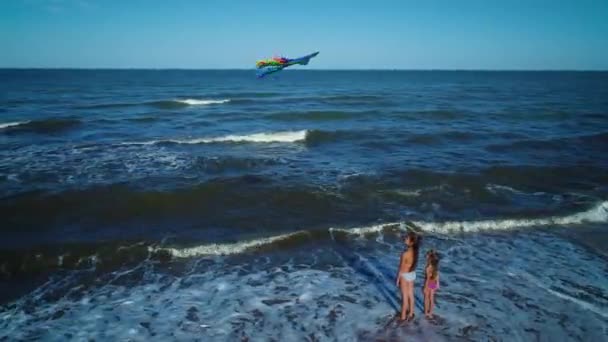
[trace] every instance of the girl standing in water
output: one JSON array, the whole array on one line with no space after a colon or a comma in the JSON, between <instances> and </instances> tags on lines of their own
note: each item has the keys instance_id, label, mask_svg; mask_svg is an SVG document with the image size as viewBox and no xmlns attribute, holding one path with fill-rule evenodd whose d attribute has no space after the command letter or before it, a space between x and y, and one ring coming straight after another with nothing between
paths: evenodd
<instances>
[{"instance_id":1,"label":"girl standing in water","mask_svg":"<svg viewBox=\"0 0 608 342\"><path fill-rule=\"evenodd\" d=\"M400 259L400 263L397 275L396 284L401 289L402 299L402 308L400 318L402 321L406 319L409 321L415 317L414 310L415 305L414 292L414 281L416 277L416 273L415 271L418 259L419 241L418 235L414 232L410 230L404 238L404 242L407 247L407 251L403 252Z\"/></svg>"},{"instance_id":2,"label":"girl standing in water","mask_svg":"<svg viewBox=\"0 0 608 342\"><path fill-rule=\"evenodd\" d=\"M433 317L434 301L435 292L439 287L439 265L438 267L439 258L438 254L434 250L430 250L426 256L427 261L427 265L425 268L424 300L425 316L430 319L434 318Z\"/></svg>"}]
</instances>

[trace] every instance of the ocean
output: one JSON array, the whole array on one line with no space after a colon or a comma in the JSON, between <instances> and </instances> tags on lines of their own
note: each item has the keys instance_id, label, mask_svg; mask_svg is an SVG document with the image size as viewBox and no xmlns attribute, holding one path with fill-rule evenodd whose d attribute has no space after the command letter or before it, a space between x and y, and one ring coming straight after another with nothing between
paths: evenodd
<instances>
[{"instance_id":1,"label":"ocean","mask_svg":"<svg viewBox=\"0 0 608 342\"><path fill-rule=\"evenodd\" d=\"M380 71L339 71L287 70L259 80L248 70L0 70L0 340L265 341L469 340L480 341L598 341L607 338L608 329L608 72ZM432 248L439 251L441 282L434 321L423 319L421 290L424 264L417 265L417 319L403 325L393 320L401 302L394 278L403 247L401 236L410 226L422 235L421 254Z\"/></svg>"}]
</instances>

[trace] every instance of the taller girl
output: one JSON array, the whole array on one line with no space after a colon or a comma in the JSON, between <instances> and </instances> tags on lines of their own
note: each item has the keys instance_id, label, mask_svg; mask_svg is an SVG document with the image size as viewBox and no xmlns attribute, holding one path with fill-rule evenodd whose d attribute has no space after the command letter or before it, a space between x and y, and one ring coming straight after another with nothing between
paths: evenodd
<instances>
[{"instance_id":1,"label":"taller girl","mask_svg":"<svg viewBox=\"0 0 608 342\"><path fill-rule=\"evenodd\" d=\"M401 255L399 268L396 279L396 285L401 288L402 300L402 307L400 319L403 320L411 320L415 317L414 310L415 305L414 292L414 282L416 278L416 274L415 270L418 262L419 246L419 237L414 231L408 232L404 238L404 242L407 248Z\"/></svg>"}]
</instances>

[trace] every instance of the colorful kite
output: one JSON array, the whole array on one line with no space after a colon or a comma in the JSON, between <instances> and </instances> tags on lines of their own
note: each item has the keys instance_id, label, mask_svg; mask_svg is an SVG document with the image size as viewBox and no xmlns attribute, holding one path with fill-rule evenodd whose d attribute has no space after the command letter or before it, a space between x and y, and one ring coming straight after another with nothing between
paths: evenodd
<instances>
[{"instance_id":1,"label":"colorful kite","mask_svg":"<svg viewBox=\"0 0 608 342\"><path fill-rule=\"evenodd\" d=\"M275 57L270 59L260 60L256 62L257 73L257 77L260 78L272 73L280 71L285 68L297 64L302 65L306 65L309 63L310 59L318 55L319 51L311 54L299 58L291 59L283 57Z\"/></svg>"}]
</instances>

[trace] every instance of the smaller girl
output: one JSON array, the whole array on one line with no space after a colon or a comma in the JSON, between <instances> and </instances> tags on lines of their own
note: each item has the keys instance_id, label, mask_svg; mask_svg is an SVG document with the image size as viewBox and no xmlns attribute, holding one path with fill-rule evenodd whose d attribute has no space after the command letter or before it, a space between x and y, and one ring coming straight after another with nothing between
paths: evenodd
<instances>
[{"instance_id":1,"label":"smaller girl","mask_svg":"<svg viewBox=\"0 0 608 342\"><path fill-rule=\"evenodd\" d=\"M425 272L424 295L424 303L425 317L431 319L433 318L434 300L435 293L439 286L439 256L435 250L431 250L426 253L427 264L425 268Z\"/></svg>"}]
</instances>

